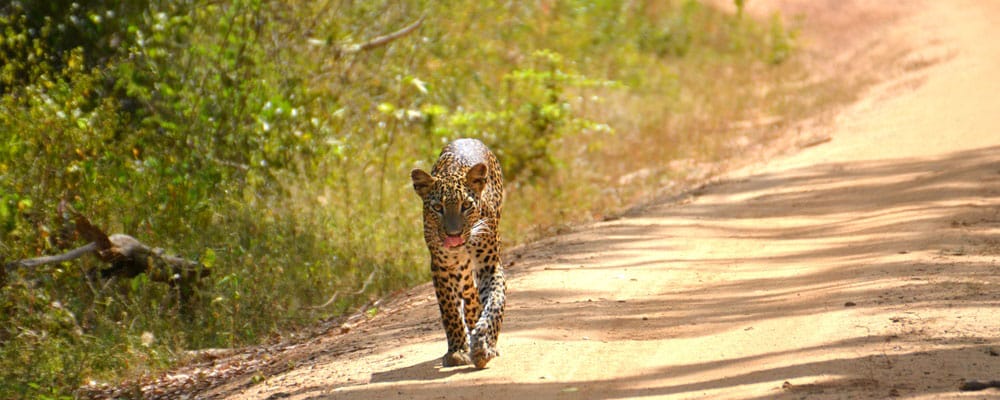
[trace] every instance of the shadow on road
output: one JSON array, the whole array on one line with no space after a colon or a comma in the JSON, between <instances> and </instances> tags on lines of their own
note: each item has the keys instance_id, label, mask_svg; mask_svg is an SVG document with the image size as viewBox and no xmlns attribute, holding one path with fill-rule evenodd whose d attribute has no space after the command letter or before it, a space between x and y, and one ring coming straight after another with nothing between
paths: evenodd
<instances>
[{"instance_id":1,"label":"shadow on road","mask_svg":"<svg viewBox=\"0 0 1000 400\"><path fill-rule=\"evenodd\" d=\"M370 382L375 383L407 381L428 381L435 380L461 373L473 373L478 371L470 366L466 367L441 368L441 357L437 357L433 359L415 364L387 371L373 373Z\"/></svg>"},{"instance_id":2,"label":"shadow on road","mask_svg":"<svg viewBox=\"0 0 1000 400\"><path fill-rule=\"evenodd\" d=\"M800 399L804 396L826 394L841 398L858 398L873 393L883 393L879 398L896 398L900 389L929 394L957 393L962 380L957 377L945 388L932 381L922 387L899 388L882 383L879 378L891 365L910 365L930 373L942 368L939 360L974 362L983 359L990 350L987 346L975 345L976 338L971 338L963 348L878 357L867 356L812 363L802 363L787 367L755 370L720 379L698 381L677 385L658 385L649 383L664 379L672 379L698 371L720 367L711 363L662 368L654 371L636 371L630 378L581 382L512 383L447 382L423 382L394 386L357 387L334 396L318 395L306 398L313 399L353 399L422 398L545 399L554 398L595 399L612 399L639 398L685 394L694 395L708 391L766 382L774 382L773 394L750 399ZM836 377L820 383L799 385L791 383L799 379L819 375L831 375ZM855 343L833 343L827 349L850 347ZM866 370L858 370L858 364L871 366Z\"/></svg>"}]
</instances>

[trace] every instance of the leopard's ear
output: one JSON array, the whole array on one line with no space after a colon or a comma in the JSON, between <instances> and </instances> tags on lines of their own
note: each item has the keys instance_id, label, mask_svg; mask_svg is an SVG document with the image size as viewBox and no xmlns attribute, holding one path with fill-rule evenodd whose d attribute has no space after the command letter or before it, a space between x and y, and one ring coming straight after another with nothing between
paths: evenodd
<instances>
[{"instance_id":1,"label":"leopard's ear","mask_svg":"<svg viewBox=\"0 0 1000 400\"><path fill-rule=\"evenodd\" d=\"M485 187L486 167L484 163L479 163L470 168L466 175L466 180L468 185L479 196Z\"/></svg>"},{"instance_id":2,"label":"leopard's ear","mask_svg":"<svg viewBox=\"0 0 1000 400\"><path fill-rule=\"evenodd\" d=\"M435 179L430 174L420 169L415 169L411 171L411 178L415 192L422 198L426 197Z\"/></svg>"}]
</instances>

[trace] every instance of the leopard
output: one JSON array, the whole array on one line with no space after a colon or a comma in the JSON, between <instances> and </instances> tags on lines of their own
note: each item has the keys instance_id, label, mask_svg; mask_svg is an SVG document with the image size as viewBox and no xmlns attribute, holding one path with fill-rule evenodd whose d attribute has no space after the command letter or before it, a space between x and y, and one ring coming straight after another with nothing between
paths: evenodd
<instances>
[{"instance_id":1,"label":"leopard","mask_svg":"<svg viewBox=\"0 0 1000 400\"><path fill-rule=\"evenodd\" d=\"M422 201L424 238L430 254L430 266L433 284L447 341L447 351L442 359L442 367L472 365L481 370L492 359L500 355L497 346L506 300L506 282L501 262L499 226L502 207L505 194L500 163L492 151L481 140L465 138L452 141L444 147L429 173L419 168L411 170L412 186Z\"/></svg>"}]
</instances>

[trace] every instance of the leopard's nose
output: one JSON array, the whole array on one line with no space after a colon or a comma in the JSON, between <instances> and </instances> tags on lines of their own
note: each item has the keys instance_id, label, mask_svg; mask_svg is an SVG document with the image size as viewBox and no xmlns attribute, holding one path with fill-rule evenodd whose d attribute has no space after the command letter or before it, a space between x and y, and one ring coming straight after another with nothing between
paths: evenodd
<instances>
[{"instance_id":1,"label":"leopard's nose","mask_svg":"<svg viewBox=\"0 0 1000 400\"><path fill-rule=\"evenodd\" d=\"M446 210L444 217L444 230L446 235L453 236L459 236L463 232L464 224L462 217L459 213L448 210Z\"/></svg>"}]
</instances>

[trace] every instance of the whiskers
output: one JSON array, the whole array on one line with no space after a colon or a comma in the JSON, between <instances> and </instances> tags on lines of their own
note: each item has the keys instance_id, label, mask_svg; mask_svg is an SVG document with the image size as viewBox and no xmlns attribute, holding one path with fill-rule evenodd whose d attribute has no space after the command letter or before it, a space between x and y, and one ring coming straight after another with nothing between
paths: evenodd
<instances>
[{"instance_id":1,"label":"whiskers","mask_svg":"<svg viewBox=\"0 0 1000 400\"><path fill-rule=\"evenodd\" d=\"M470 230L470 235L477 236L482 234L493 233L491 227L487 224L485 220L478 220L473 226Z\"/></svg>"}]
</instances>

